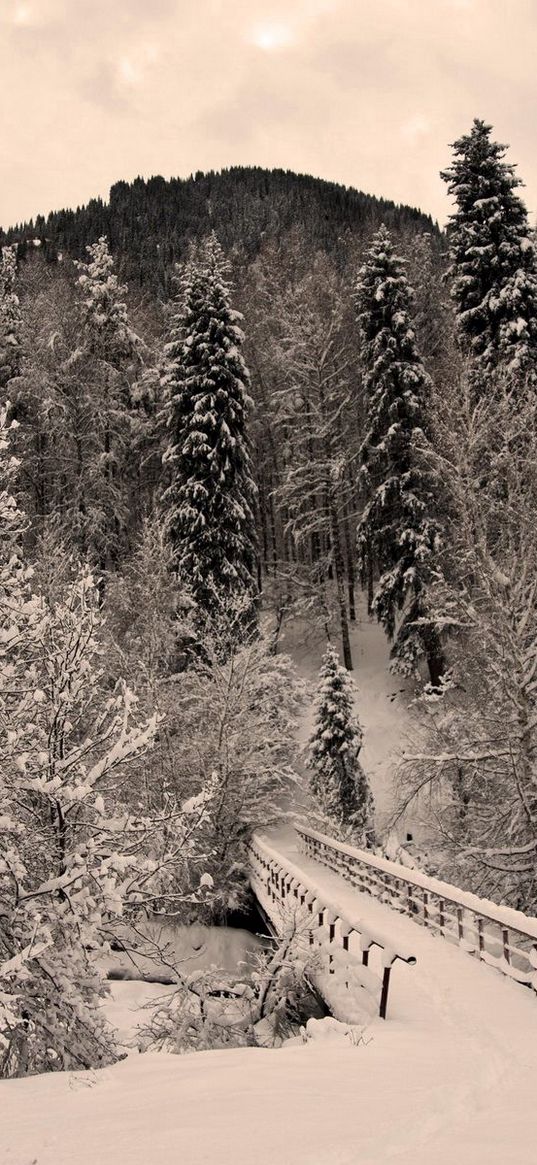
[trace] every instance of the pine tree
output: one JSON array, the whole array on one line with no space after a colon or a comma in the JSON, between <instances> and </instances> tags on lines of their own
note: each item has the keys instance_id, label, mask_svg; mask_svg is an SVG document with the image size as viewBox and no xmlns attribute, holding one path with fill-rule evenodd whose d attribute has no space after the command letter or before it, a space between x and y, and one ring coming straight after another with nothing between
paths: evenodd
<instances>
[{"instance_id":1,"label":"pine tree","mask_svg":"<svg viewBox=\"0 0 537 1165\"><path fill-rule=\"evenodd\" d=\"M344 835L351 836L359 845L372 845L374 838L374 803L369 783L359 761L363 737L362 729L353 711L354 684L346 668L342 667L335 649L329 646L323 657L315 703L315 727L308 746L307 765L311 771L310 786L324 813Z\"/></svg>"},{"instance_id":2,"label":"pine tree","mask_svg":"<svg viewBox=\"0 0 537 1165\"><path fill-rule=\"evenodd\" d=\"M440 541L432 480L423 465L421 449L424 439L425 418L431 383L417 348L411 316L412 294L401 260L395 255L389 233L384 226L375 235L357 282L357 307L363 347L364 382L368 404L366 432L361 451L361 478L369 497L358 528L358 544L362 577L369 579L372 591L375 571L381 574L372 598L372 608L392 642L393 666L404 673L413 671L420 657L426 656L432 684L437 684L443 668L442 654L437 631L427 618L426 585Z\"/></svg>"},{"instance_id":3,"label":"pine tree","mask_svg":"<svg viewBox=\"0 0 537 1165\"><path fill-rule=\"evenodd\" d=\"M516 191L523 184L515 174L515 167L504 160L507 146L489 140L492 127L476 119L471 131L453 144L454 158L452 165L441 174L457 206L449 224L451 295L456 307L459 340L462 350L476 361L480 384L500 365L509 378L528 379L537 387L537 261L534 239L529 226L526 207Z\"/></svg>"},{"instance_id":4,"label":"pine tree","mask_svg":"<svg viewBox=\"0 0 537 1165\"><path fill-rule=\"evenodd\" d=\"M11 379L19 375L21 356L21 316L18 297L14 289L16 274L16 248L11 246L2 247L2 257L0 265L0 388L5 387Z\"/></svg>"},{"instance_id":5,"label":"pine tree","mask_svg":"<svg viewBox=\"0 0 537 1165\"><path fill-rule=\"evenodd\" d=\"M240 350L243 338L239 325L241 316L230 307L229 265L214 234L191 257L182 274L178 306L172 322L171 338L166 348L167 366L164 380L168 437L164 458L170 477L162 502L178 574L191 591L201 615L213 613L232 596L239 605L242 601L252 616L254 603L256 546L254 508L256 490L252 475L247 428L249 376Z\"/></svg>"}]
</instances>

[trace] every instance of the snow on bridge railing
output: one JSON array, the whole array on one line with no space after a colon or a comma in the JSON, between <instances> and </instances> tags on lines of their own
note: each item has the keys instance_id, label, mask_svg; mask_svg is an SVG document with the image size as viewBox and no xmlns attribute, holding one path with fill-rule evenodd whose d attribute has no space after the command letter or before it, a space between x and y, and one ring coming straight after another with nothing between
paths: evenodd
<instances>
[{"instance_id":1,"label":"snow on bridge railing","mask_svg":"<svg viewBox=\"0 0 537 1165\"><path fill-rule=\"evenodd\" d=\"M338 873L359 890L370 894L399 912L407 914L414 921L444 937L512 979L537 991L537 919L512 908L501 906L425 874L421 870L410 869L366 851L360 850L310 829L295 826L302 851L309 857Z\"/></svg>"},{"instance_id":2,"label":"snow on bridge railing","mask_svg":"<svg viewBox=\"0 0 537 1165\"><path fill-rule=\"evenodd\" d=\"M258 901L277 933L283 933L290 923L297 926L297 933L306 932L308 946L316 949L308 979L322 996L336 1018L352 1023L363 1018L358 1004L358 1015L352 1014L357 1004L357 991L362 988L377 1001L379 1017L386 1019L391 970L397 959L412 966L417 960L408 948L392 942L388 933L368 923L364 918L342 911L330 896L320 891L304 872L262 839L254 834L249 849L251 884ZM369 954L375 947L377 951L381 974L377 974L369 965Z\"/></svg>"}]
</instances>

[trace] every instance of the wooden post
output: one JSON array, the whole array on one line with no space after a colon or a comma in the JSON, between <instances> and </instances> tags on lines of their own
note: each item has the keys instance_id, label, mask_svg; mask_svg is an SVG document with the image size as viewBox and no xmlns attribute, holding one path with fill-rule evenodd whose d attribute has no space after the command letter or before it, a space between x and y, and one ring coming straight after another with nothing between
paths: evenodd
<instances>
[{"instance_id":1,"label":"wooden post","mask_svg":"<svg viewBox=\"0 0 537 1165\"><path fill-rule=\"evenodd\" d=\"M389 966L384 968L379 1010L379 1015L381 1019L386 1019L389 988L391 970L391 966Z\"/></svg>"},{"instance_id":2,"label":"wooden post","mask_svg":"<svg viewBox=\"0 0 537 1165\"><path fill-rule=\"evenodd\" d=\"M425 889L423 892L423 912L424 924L427 928L429 924L429 915L428 906L429 898L428 893Z\"/></svg>"},{"instance_id":3,"label":"wooden post","mask_svg":"<svg viewBox=\"0 0 537 1165\"><path fill-rule=\"evenodd\" d=\"M509 932L507 928L502 929L503 951L503 955L505 960L509 965L511 961L509 941Z\"/></svg>"},{"instance_id":4,"label":"wooden post","mask_svg":"<svg viewBox=\"0 0 537 1165\"><path fill-rule=\"evenodd\" d=\"M330 921L329 926L329 944L333 943L335 936L335 921ZM331 952L329 955L329 973L334 975L333 959L333 955Z\"/></svg>"},{"instance_id":5,"label":"wooden post","mask_svg":"<svg viewBox=\"0 0 537 1165\"><path fill-rule=\"evenodd\" d=\"M457 919L458 935L459 943L463 938L463 911L460 905L457 909Z\"/></svg>"},{"instance_id":6,"label":"wooden post","mask_svg":"<svg viewBox=\"0 0 537 1165\"><path fill-rule=\"evenodd\" d=\"M445 920L444 908L445 904L443 900L439 898L439 918L440 932L442 935L444 934Z\"/></svg>"},{"instance_id":7,"label":"wooden post","mask_svg":"<svg viewBox=\"0 0 537 1165\"><path fill-rule=\"evenodd\" d=\"M483 919L479 916L477 919L478 943L479 954L481 958L481 956L484 951Z\"/></svg>"}]
</instances>

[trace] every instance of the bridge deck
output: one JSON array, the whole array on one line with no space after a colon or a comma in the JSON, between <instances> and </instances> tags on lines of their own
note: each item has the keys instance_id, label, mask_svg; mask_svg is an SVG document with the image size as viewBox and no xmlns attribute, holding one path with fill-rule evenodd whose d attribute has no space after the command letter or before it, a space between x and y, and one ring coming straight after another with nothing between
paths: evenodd
<instances>
[{"instance_id":1,"label":"bridge deck","mask_svg":"<svg viewBox=\"0 0 537 1165\"><path fill-rule=\"evenodd\" d=\"M418 965L410 967L398 962L390 990L390 1015L392 1023L419 1024L431 1008L445 1016L458 1016L457 1027L472 1032L479 1026L487 1042L487 1031L496 1033L491 1038L511 1039L505 1032L511 1032L515 1041L518 1024L522 1033L529 1023L537 1031L537 1008L534 992L498 974L496 970L478 961L460 949L418 926L410 919L350 885L343 877L308 857L299 850L297 836L291 826L263 834L263 840L284 862L301 871L307 881L317 886L320 898L337 904L342 912L361 918L370 927L391 935L394 946L413 951Z\"/></svg>"}]
</instances>

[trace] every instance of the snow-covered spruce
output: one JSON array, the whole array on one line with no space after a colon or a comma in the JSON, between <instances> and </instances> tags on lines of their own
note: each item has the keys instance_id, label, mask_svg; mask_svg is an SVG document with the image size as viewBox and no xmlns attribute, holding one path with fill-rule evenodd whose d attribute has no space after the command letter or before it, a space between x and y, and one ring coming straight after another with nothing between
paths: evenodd
<instances>
[{"instance_id":1,"label":"snow-covered spruce","mask_svg":"<svg viewBox=\"0 0 537 1165\"><path fill-rule=\"evenodd\" d=\"M457 205L449 224L451 295L456 307L456 321L461 348L477 363L476 388L482 392L489 376L500 371L516 382L527 380L537 387L537 261L534 237L529 225L526 207L516 192L521 183L513 165L504 161L506 147L489 139L492 127L476 119L470 132L453 144L454 161L442 174Z\"/></svg>"},{"instance_id":2,"label":"snow-covered spruce","mask_svg":"<svg viewBox=\"0 0 537 1165\"><path fill-rule=\"evenodd\" d=\"M77 502L76 523L80 552L98 563L101 572L115 568L127 548L127 531L129 519L136 507L139 470L133 458L139 439L140 416L134 401L134 386L141 374L144 345L130 326L125 298L127 289L119 282L106 238L102 237L87 248L88 262L78 262L79 326L81 338L78 348L69 355L61 376L77 376L76 396L78 409L82 406L82 432L75 435L76 452L72 455L78 472L74 491Z\"/></svg>"},{"instance_id":3,"label":"snow-covered spruce","mask_svg":"<svg viewBox=\"0 0 537 1165\"><path fill-rule=\"evenodd\" d=\"M351 676L341 664L336 650L329 645L323 657L315 702L315 726L309 742L306 763L311 772L310 787L323 812L339 835L361 846L371 846L374 840L374 803L368 780L359 761L359 756L362 745L362 730L353 709L355 690Z\"/></svg>"},{"instance_id":4,"label":"snow-covered spruce","mask_svg":"<svg viewBox=\"0 0 537 1165\"><path fill-rule=\"evenodd\" d=\"M18 297L14 289L16 277L16 248L11 246L2 247L2 256L0 264L0 384L3 388L20 373L21 350L21 329L22 325L21 314Z\"/></svg>"},{"instance_id":5,"label":"snow-covered spruce","mask_svg":"<svg viewBox=\"0 0 537 1165\"><path fill-rule=\"evenodd\" d=\"M432 683L437 685L443 668L442 648L434 622L428 617L426 587L441 542L433 482L422 460L430 382L417 348L411 315L412 293L401 260L395 255L389 232L382 226L374 238L358 277L356 296L368 405L365 436L361 449L361 481L367 500L358 528L359 563L363 579L368 578L373 610L392 642L394 668L406 674L414 670L420 658L426 658ZM381 575L374 590L374 577Z\"/></svg>"},{"instance_id":6,"label":"snow-covered spruce","mask_svg":"<svg viewBox=\"0 0 537 1165\"><path fill-rule=\"evenodd\" d=\"M127 288L119 283L118 277L114 270L114 262L106 237L102 236L97 242L87 247L88 261L75 263L79 271L78 284L82 296L83 308L82 316L85 331L86 349L116 367L126 359L132 359L141 349L141 341L130 326L125 299Z\"/></svg>"},{"instance_id":7,"label":"snow-covered spruce","mask_svg":"<svg viewBox=\"0 0 537 1165\"><path fill-rule=\"evenodd\" d=\"M190 588L201 613L215 613L229 597L244 598L247 608L244 621L251 624L254 615L256 538L254 512L256 490L252 474L247 429L249 375L240 351L243 338L239 325L241 317L231 307L228 263L214 234L193 252L181 275L179 296L166 351L167 364L164 380L168 437L163 459L170 478L161 501L173 548L178 575Z\"/></svg>"}]
</instances>

